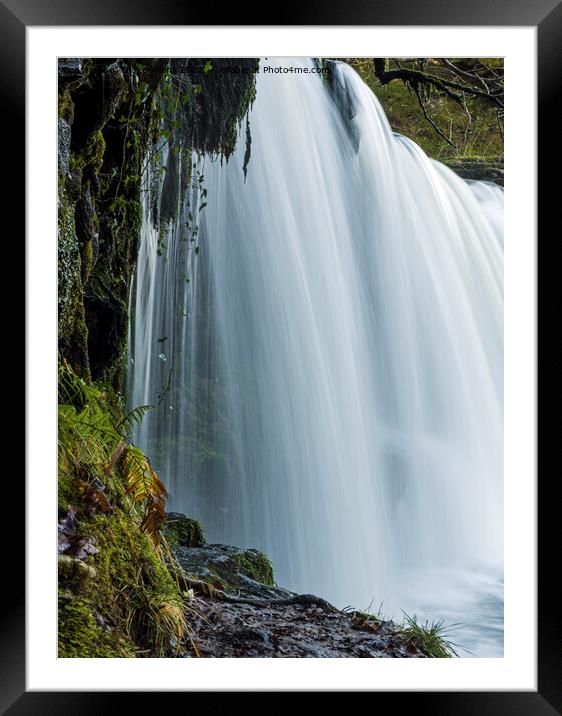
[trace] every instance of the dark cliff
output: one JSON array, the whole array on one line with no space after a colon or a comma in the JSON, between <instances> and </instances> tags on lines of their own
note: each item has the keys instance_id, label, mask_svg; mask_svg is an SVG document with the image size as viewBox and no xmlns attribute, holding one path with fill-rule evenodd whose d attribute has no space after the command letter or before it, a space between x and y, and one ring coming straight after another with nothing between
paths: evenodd
<instances>
[{"instance_id":1,"label":"dark cliff","mask_svg":"<svg viewBox=\"0 0 562 716\"><path fill-rule=\"evenodd\" d=\"M164 219L170 218L178 204L176 174L179 156L195 150L228 158L237 141L239 127L253 98L256 60L82 59L59 60L59 135L58 144L59 190L58 248L59 256L59 348L61 356L84 378L107 383L117 392L122 392L124 383L129 291L140 242L142 177L145 166L164 144L169 143L166 178L160 210ZM233 61L246 72L233 75Z\"/></svg>"}]
</instances>

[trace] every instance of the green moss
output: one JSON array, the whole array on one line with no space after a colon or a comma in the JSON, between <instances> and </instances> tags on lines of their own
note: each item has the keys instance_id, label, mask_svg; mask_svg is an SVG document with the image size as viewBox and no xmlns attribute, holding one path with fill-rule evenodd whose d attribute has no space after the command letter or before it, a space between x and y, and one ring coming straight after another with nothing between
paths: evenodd
<instances>
[{"instance_id":1,"label":"green moss","mask_svg":"<svg viewBox=\"0 0 562 716\"><path fill-rule=\"evenodd\" d=\"M82 153L82 157L83 167L89 166L93 167L96 171L100 170L103 163L106 147L106 143L103 135L101 131L96 131L87 140L85 148Z\"/></svg>"},{"instance_id":2,"label":"green moss","mask_svg":"<svg viewBox=\"0 0 562 716\"><path fill-rule=\"evenodd\" d=\"M110 514L98 513L88 519L75 499L74 504L79 509L79 535L93 539L98 553L88 558L88 565L73 565L72 560L59 560L59 585L67 590L59 610L59 652L61 656L132 656L134 651L143 651L152 656L163 656L175 646L169 641L174 629L168 623L171 614L179 625L183 622L183 602L180 589L149 539L140 529L132 515L117 506L119 501L112 491L114 512ZM98 614L104 623L112 625L111 637L97 626L94 618ZM68 477L63 475L59 482L59 493L69 494ZM108 648L116 653L104 653Z\"/></svg>"},{"instance_id":3,"label":"green moss","mask_svg":"<svg viewBox=\"0 0 562 716\"><path fill-rule=\"evenodd\" d=\"M115 630L101 627L96 621L95 611L90 601L82 597L60 591L58 605L58 655L62 658L76 658L93 657L102 658L135 657L135 647L134 643Z\"/></svg>"},{"instance_id":4,"label":"green moss","mask_svg":"<svg viewBox=\"0 0 562 716\"><path fill-rule=\"evenodd\" d=\"M244 550L240 555L235 558L237 563L238 571L255 580L264 584L274 586L274 576L272 564L268 557L264 554L255 550Z\"/></svg>"},{"instance_id":5,"label":"green moss","mask_svg":"<svg viewBox=\"0 0 562 716\"><path fill-rule=\"evenodd\" d=\"M174 549L180 546L189 547L200 547L206 544L206 537L202 525L196 520L187 517L178 513L170 513L167 517L163 530L163 534L171 548Z\"/></svg>"},{"instance_id":6,"label":"green moss","mask_svg":"<svg viewBox=\"0 0 562 716\"><path fill-rule=\"evenodd\" d=\"M59 587L64 589L64 611L61 615L61 637L64 655L75 656L105 655L84 646L84 638L92 639L91 628L98 634L99 628L86 619L84 630L71 634L76 627L74 617L85 608L100 623L110 625L117 644L131 644L137 652L153 656L169 655L181 643L186 631L185 614L181 590L172 574L174 564L160 545L156 545L141 529L144 512L143 503L133 505L126 489L130 484L130 472L125 462L117 460L111 469L107 469L119 438L116 428L122 414L119 406L108 407L117 398L107 387L92 385L78 378L66 363L59 370L59 493L58 497L59 517L64 517L70 504L75 512L75 539L96 547L96 553L88 556L85 561L66 555L59 556ZM81 417L86 409L90 410L86 421ZM78 609L74 610L73 601L78 599ZM84 653L78 653L81 644Z\"/></svg>"},{"instance_id":7,"label":"green moss","mask_svg":"<svg viewBox=\"0 0 562 716\"><path fill-rule=\"evenodd\" d=\"M223 545L213 545L208 548L194 548L182 551L180 559L182 566L186 572L196 574L202 580L214 585L220 584L220 588L230 591L246 586L248 578L266 585L274 586L274 577L272 565L267 556L262 553L252 549L244 549Z\"/></svg>"},{"instance_id":8,"label":"green moss","mask_svg":"<svg viewBox=\"0 0 562 716\"><path fill-rule=\"evenodd\" d=\"M93 264L93 248L92 241L85 241L82 247L81 258L81 278L82 284L84 287L87 282L91 272Z\"/></svg>"},{"instance_id":9,"label":"green moss","mask_svg":"<svg viewBox=\"0 0 562 716\"><path fill-rule=\"evenodd\" d=\"M109 212L117 237L125 238L131 235L136 238L142 224L142 205L135 192L134 198L128 197L122 194L118 195L110 207Z\"/></svg>"},{"instance_id":10,"label":"green moss","mask_svg":"<svg viewBox=\"0 0 562 716\"><path fill-rule=\"evenodd\" d=\"M58 100L58 113L60 118L64 118L71 126L74 116L74 104L70 90L67 86L59 95Z\"/></svg>"},{"instance_id":11,"label":"green moss","mask_svg":"<svg viewBox=\"0 0 562 716\"><path fill-rule=\"evenodd\" d=\"M67 472L59 469L58 482L58 507L59 515L65 515L69 506L77 504L78 497L77 484L75 477Z\"/></svg>"},{"instance_id":12,"label":"green moss","mask_svg":"<svg viewBox=\"0 0 562 716\"><path fill-rule=\"evenodd\" d=\"M94 588L96 601L103 616L127 626L128 636L148 647L154 647L157 630L157 626L154 622L151 605L155 603L171 602L181 607L182 602L179 590L163 562L159 558L147 536L143 534L130 516L120 510L113 514L96 514L91 521L81 524L81 531L94 538L99 553L90 559L97 572Z\"/></svg>"},{"instance_id":13,"label":"green moss","mask_svg":"<svg viewBox=\"0 0 562 716\"><path fill-rule=\"evenodd\" d=\"M59 192L58 221L58 317L59 347L61 352L72 364L80 375L89 379L88 349L87 349L88 333L85 320L82 277L82 262L75 230L75 203L70 200L66 191L62 188Z\"/></svg>"},{"instance_id":14,"label":"green moss","mask_svg":"<svg viewBox=\"0 0 562 716\"><path fill-rule=\"evenodd\" d=\"M71 152L69 166L70 172L82 171L88 167L93 168L96 172L100 171L104 160L106 148L106 142L101 130L93 133L89 136L83 149L79 152Z\"/></svg>"},{"instance_id":15,"label":"green moss","mask_svg":"<svg viewBox=\"0 0 562 716\"><path fill-rule=\"evenodd\" d=\"M140 233L142 222L142 207L136 191L131 190L132 198L120 192L101 218L100 227L100 239L104 244L104 252L100 254L89 280L89 289L90 299L86 304L93 328L97 331L99 324L100 307L111 313L113 318L110 332L104 331L104 338L106 344L100 352L94 354L96 378L112 385L115 391L122 392L124 388L127 365L127 331L129 311L129 294L130 284L140 242ZM94 333L94 341L100 338Z\"/></svg>"},{"instance_id":16,"label":"green moss","mask_svg":"<svg viewBox=\"0 0 562 716\"><path fill-rule=\"evenodd\" d=\"M96 579L97 575L95 568L81 560L67 555L59 555L58 562L58 575L59 587L63 587L71 590L76 594L89 591L91 586L92 581Z\"/></svg>"},{"instance_id":17,"label":"green moss","mask_svg":"<svg viewBox=\"0 0 562 716\"><path fill-rule=\"evenodd\" d=\"M115 424L119 423L126 416L126 400L124 394L116 392L112 385L102 381L96 381L95 386L100 393L100 398Z\"/></svg>"},{"instance_id":18,"label":"green moss","mask_svg":"<svg viewBox=\"0 0 562 716\"><path fill-rule=\"evenodd\" d=\"M82 172L84 166L84 162L81 156L75 152L71 152L70 156L69 165L69 169L70 173L74 173L78 171Z\"/></svg>"},{"instance_id":19,"label":"green moss","mask_svg":"<svg viewBox=\"0 0 562 716\"><path fill-rule=\"evenodd\" d=\"M58 225L58 292L59 314L59 332L64 336L70 332L74 318L76 295L79 290L80 264L80 255L75 230L75 224L74 203L69 200L66 192L62 191L59 194Z\"/></svg>"}]
</instances>

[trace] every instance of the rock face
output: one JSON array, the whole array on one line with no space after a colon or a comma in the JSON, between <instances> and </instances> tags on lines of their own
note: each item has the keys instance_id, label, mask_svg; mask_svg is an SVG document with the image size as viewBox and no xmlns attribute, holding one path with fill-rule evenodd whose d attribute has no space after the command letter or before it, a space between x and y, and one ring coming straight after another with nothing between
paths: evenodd
<instances>
[{"instance_id":1,"label":"rock face","mask_svg":"<svg viewBox=\"0 0 562 716\"><path fill-rule=\"evenodd\" d=\"M243 549L226 545L215 544L202 547L180 547L176 549L175 555L180 565L186 574L194 576L216 589L228 592L243 593L247 596L266 597L287 597L291 592L275 587L271 563L265 555L254 549Z\"/></svg>"},{"instance_id":2,"label":"rock face","mask_svg":"<svg viewBox=\"0 0 562 716\"><path fill-rule=\"evenodd\" d=\"M504 185L504 166L502 158L493 159L489 160L477 158L456 158L458 159L446 160L443 163L464 179L490 181L502 186Z\"/></svg>"},{"instance_id":3,"label":"rock face","mask_svg":"<svg viewBox=\"0 0 562 716\"><path fill-rule=\"evenodd\" d=\"M62 176L66 176L69 171L70 151L71 129L69 123L62 117L60 117L58 123L58 164L59 172Z\"/></svg>"},{"instance_id":4,"label":"rock face","mask_svg":"<svg viewBox=\"0 0 562 716\"><path fill-rule=\"evenodd\" d=\"M281 658L285 657L324 658L401 658L412 657L423 658L427 656L410 641L401 636L392 622L367 619L356 613L346 613L326 608L321 600L307 599L301 602L297 597L282 604L268 603L258 606L241 601L237 603L219 603L197 598L193 606L197 611L197 616L192 624L192 637L200 657L266 657Z\"/></svg>"},{"instance_id":5,"label":"rock face","mask_svg":"<svg viewBox=\"0 0 562 716\"><path fill-rule=\"evenodd\" d=\"M234 79L226 71L231 60L139 59L95 59L61 58L59 62L58 185L58 285L59 353L86 380L102 381L118 393L124 392L126 364L126 345L129 322L129 293L139 247L142 221L141 186L147 162L169 138L169 166L156 169L170 170L167 189L162 219L171 219L180 198L175 153L182 154L185 161L193 150L228 158L238 140L238 126L246 114L254 95L255 59L235 60L249 71ZM181 181L183 190L190 180L190 171L185 171Z\"/></svg>"},{"instance_id":6,"label":"rock face","mask_svg":"<svg viewBox=\"0 0 562 716\"><path fill-rule=\"evenodd\" d=\"M140 173L149 142L151 124L155 121L151 102L141 105L135 102L141 87L141 80L132 63L125 61L67 59L59 60L59 115L58 156L59 174L58 197L59 215L58 220L59 352L83 378L104 379L119 391L123 385L123 360L128 320L128 292L140 236Z\"/></svg>"},{"instance_id":7,"label":"rock face","mask_svg":"<svg viewBox=\"0 0 562 716\"><path fill-rule=\"evenodd\" d=\"M424 658L428 656L412 639L404 635L394 623L352 611L340 611L320 597L296 594L275 584L269 558L256 550L213 544L200 547L177 547L175 555L183 571L186 584L195 593L191 603L191 645L187 645L186 657L200 656L209 658L238 657L364 658L413 657Z\"/></svg>"}]
</instances>

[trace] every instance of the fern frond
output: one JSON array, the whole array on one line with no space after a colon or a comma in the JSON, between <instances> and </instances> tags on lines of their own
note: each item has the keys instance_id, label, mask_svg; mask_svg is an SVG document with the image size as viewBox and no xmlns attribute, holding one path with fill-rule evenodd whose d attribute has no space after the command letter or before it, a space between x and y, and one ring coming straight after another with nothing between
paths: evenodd
<instances>
[{"instance_id":1,"label":"fern frond","mask_svg":"<svg viewBox=\"0 0 562 716\"><path fill-rule=\"evenodd\" d=\"M74 405L80 408L99 399L102 396L99 390L78 376L72 369L66 360L62 359L59 365L58 376L58 391L59 395L58 400L59 404L66 405Z\"/></svg>"},{"instance_id":2,"label":"fern frond","mask_svg":"<svg viewBox=\"0 0 562 716\"><path fill-rule=\"evenodd\" d=\"M139 406L131 411L116 425L102 401L103 395L94 387L89 385L75 374L67 363L63 361L59 368L59 458L61 470L78 472L85 467L102 478L108 478L118 463L122 463L122 475L124 479L126 494L135 510L140 513L141 530L146 533L157 547L160 543L159 530L165 519L165 502L167 495L166 489L145 455L137 446L127 442L126 432L141 422L146 413L154 406L148 405Z\"/></svg>"},{"instance_id":3,"label":"fern frond","mask_svg":"<svg viewBox=\"0 0 562 716\"><path fill-rule=\"evenodd\" d=\"M131 410L118 424L116 429L126 432L134 429L134 427L140 425L147 412L155 407L151 405L142 405Z\"/></svg>"},{"instance_id":4,"label":"fern frond","mask_svg":"<svg viewBox=\"0 0 562 716\"><path fill-rule=\"evenodd\" d=\"M165 502L168 495L166 488L150 464L147 458L141 450L133 445L128 445L125 454L125 471L126 493L131 499L134 506L139 505L143 506L143 515L140 529L149 536L155 545L159 545L160 539L159 530L165 519Z\"/></svg>"},{"instance_id":5,"label":"fern frond","mask_svg":"<svg viewBox=\"0 0 562 716\"><path fill-rule=\"evenodd\" d=\"M87 406L79 411L72 405L60 405L58 412L59 461L62 469L76 468L80 465L89 465L93 467L101 466L108 461L112 450L119 439L119 435L114 429L108 416L95 406Z\"/></svg>"}]
</instances>

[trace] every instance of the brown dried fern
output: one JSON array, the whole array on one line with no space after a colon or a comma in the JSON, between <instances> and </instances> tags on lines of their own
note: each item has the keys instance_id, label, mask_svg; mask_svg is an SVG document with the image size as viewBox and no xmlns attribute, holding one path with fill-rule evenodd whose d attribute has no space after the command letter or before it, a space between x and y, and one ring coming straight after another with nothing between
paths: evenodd
<instances>
[{"instance_id":1,"label":"brown dried fern","mask_svg":"<svg viewBox=\"0 0 562 716\"><path fill-rule=\"evenodd\" d=\"M126 495L130 497L134 506L141 506L143 511L142 515L141 530L146 533L158 548L160 541L160 529L165 519L165 502L168 494L164 485L150 464L149 460L140 449L133 445L127 445L124 460L124 474L126 486Z\"/></svg>"}]
</instances>

